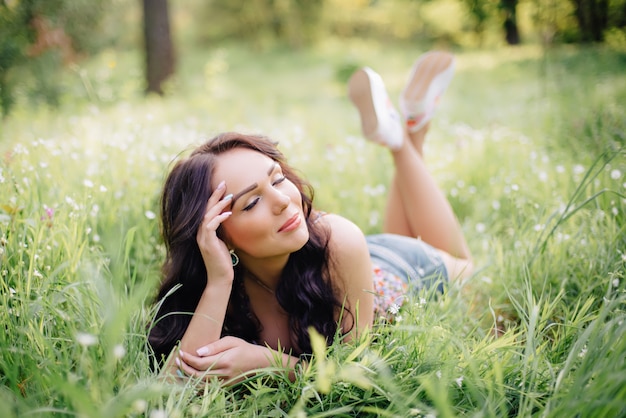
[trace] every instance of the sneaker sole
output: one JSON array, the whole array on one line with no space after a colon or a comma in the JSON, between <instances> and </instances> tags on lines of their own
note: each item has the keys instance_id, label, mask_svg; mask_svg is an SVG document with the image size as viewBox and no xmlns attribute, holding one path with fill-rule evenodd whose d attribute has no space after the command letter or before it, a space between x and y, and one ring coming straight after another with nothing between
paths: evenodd
<instances>
[{"instance_id":1,"label":"sneaker sole","mask_svg":"<svg viewBox=\"0 0 626 418\"><path fill-rule=\"evenodd\" d=\"M438 87L442 90L435 93L435 97L428 97L429 91L433 85L433 83L438 76L453 68L455 60L453 55L449 53L440 51L434 51L425 54L417 60L414 65L408 82L401 94L400 100L402 104L401 109L406 113L406 103L417 103L427 101L433 101L430 103L426 103L425 113L418 115L404 115L410 131L416 131L430 119L440 97L446 89L451 79L446 80L442 80L444 86ZM425 120L421 117L417 120L412 118L416 116L422 116L426 118Z\"/></svg>"},{"instance_id":2,"label":"sneaker sole","mask_svg":"<svg viewBox=\"0 0 626 418\"><path fill-rule=\"evenodd\" d=\"M411 73L410 80L402 94L403 101L420 101L425 99L431 84L435 77L447 70L454 62L454 57L451 53L435 51L426 54L416 62Z\"/></svg>"},{"instance_id":3,"label":"sneaker sole","mask_svg":"<svg viewBox=\"0 0 626 418\"><path fill-rule=\"evenodd\" d=\"M348 96L359 112L361 121L362 132L366 138L370 138L376 131L378 127L378 123L371 93L371 86L369 77L365 70L359 69L351 76L348 82Z\"/></svg>"}]
</instances>

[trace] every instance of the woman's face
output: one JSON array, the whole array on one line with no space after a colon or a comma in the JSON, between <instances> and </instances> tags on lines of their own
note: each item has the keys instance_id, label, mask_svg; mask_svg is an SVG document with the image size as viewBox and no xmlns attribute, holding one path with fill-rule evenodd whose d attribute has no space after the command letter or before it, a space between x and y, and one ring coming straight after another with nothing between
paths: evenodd
<instances>
[{"instance_id":1,"label":"woman's face","mask_svg":"<svg viewBox=\"0 0 626 418\"><path fill-rule=\"evenodd\" d=\"M261 153L243 148L236 148L220 155L215 168L212 187L215 188L221 181L225 181L227 194L233 193L231 215L222 225L225 240L242 259L265 259L282 258L303 247L308 240L309 234L302 208L300 192L292 182L285 178L278 163Z\"/></svg>"}]
</instances>

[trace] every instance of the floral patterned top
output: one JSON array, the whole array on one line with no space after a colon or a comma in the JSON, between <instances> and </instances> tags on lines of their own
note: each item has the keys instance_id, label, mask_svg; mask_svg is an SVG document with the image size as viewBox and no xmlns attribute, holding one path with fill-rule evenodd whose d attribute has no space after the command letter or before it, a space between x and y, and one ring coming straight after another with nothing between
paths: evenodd
<instances>
[{"instance_id":1,"label":"floral patterned top","mask_svg":"<svg viewBox=\"0 0 626 418\"><path fill-rule=\"evenodd\" d=\"M379 266L373 265L373 272L374 298L374 312L376 316L389 317L390 314L395 315L402 304L404 296L408 290L408 284L398 276L383 270Z\"/></svg>"}]
</instances>

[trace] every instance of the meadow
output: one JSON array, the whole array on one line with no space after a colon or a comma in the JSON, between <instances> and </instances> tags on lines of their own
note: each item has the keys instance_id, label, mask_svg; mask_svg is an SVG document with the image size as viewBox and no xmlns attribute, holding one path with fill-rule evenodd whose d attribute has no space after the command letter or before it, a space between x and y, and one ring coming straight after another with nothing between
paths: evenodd
<instances>
[{"instance_id":1,"label":"meadow","mask_svg":"<svg viewBox=\"0 0 626 418\"><path fill-rule=\"evenodd\" d=\"M159 193L172 159L220 131L262 132L279 141L279 147L315 188L318 208L350 217L368 233L380 231L386 186L391 176L389 155L361 137L357 113L347 98L345 83L352 70L366 64L381 73L393 98L397 97L420 48L356 42L337 44L330 42L300 53L277 48L258 52L236 45L210 50L181 50L177 77L169 84L167 97L142 97L141 57L133 52L111 50L69 69L59 81L63 93L60 108L34 107L23 92L13 113L0 122L0 401L0 417L138 417L233 416L294 417L380 416L385 417L626 416L626 149L626 52L602 47L538 47L457 51L457 73L439 108L425 150L427 162L458 215L479 268L467 282L449 285L442 296L427 291L405 304L391 321L378 320L371 333L355 343L318 346L309 367L298 371L295 382L289 382L278 369L266 369L227 390L215 382L204 384L166 382L150 371L145 330L154 315L152 301L165 251L159 237Z\"/></svg>"}]
</instances>

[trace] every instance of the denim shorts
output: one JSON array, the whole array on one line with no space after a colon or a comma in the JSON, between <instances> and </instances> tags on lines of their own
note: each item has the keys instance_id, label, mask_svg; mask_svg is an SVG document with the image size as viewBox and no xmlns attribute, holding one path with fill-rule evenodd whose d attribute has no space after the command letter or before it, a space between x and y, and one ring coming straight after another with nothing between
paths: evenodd
<instances>
[{"instance_id":1,"label":"denim shorts","mask_svg":"<svg viewBox=\"0 0 626 418\"><path fill-rule=\"evenodd\" d=\"M409 285L409 291L415 293L422 289L430 289L436 286L438 292L442 292L444 285L449 279L445 265L439 253L433 247L419 239L395 234L376 234L366 236L372 262L383 270L399 277Z\"/></svg>"}]
</instances>

